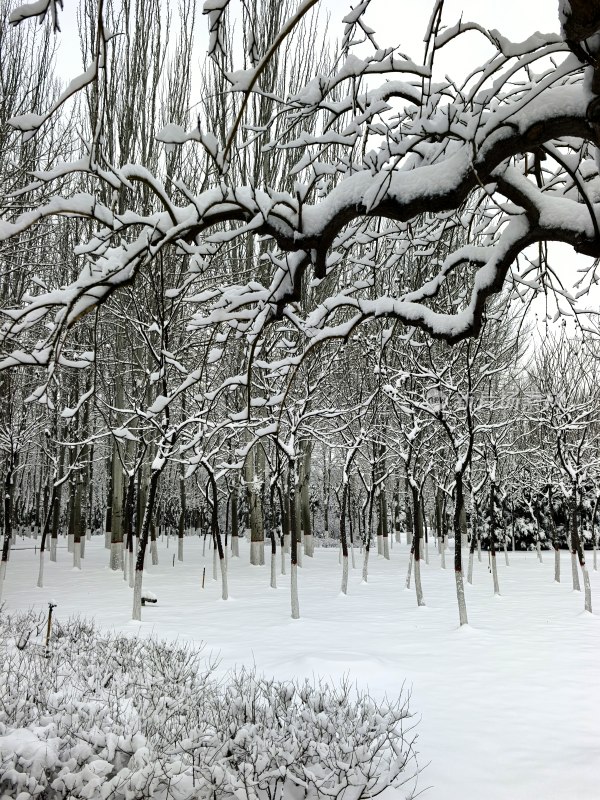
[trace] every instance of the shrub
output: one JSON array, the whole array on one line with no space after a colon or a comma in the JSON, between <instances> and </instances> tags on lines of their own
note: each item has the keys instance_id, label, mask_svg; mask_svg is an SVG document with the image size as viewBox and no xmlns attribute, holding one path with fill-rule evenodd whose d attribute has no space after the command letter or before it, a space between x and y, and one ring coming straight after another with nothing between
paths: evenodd
<instances>
[{"instance_id":1,"label":"shrub","mask_svg":"<svg viewBox=\"0 0 600 800\"><path fill-rule=\"evenodd\" d=\"M407 699L381 703L344 681L336 687L323 682L276 681L259 676L255 670L241 669L218 679L214 664L195 648L97 631L91 623L78 618L54 627L49 656L34 640L44 629L44 616L32 613L0 617L0 797L91 800L139 800L146 798L182 800L312 800L320 797L347 800L374 797L390 786L403 787L410 798L418 775Z\"/></svg>"}]
</instances>

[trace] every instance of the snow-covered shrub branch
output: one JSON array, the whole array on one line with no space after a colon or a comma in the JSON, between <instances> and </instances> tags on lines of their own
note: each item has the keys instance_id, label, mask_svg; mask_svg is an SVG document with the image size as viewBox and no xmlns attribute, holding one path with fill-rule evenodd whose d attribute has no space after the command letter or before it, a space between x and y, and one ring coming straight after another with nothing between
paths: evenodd
<instances>
[{"instance_id":1,"label":"snow-covered shrub branch","mask_svg":"<svg viewBox=\"0 0 600 800\"><path fill-rule=\"evenodd\" d=\"M413 726L406 696L392 702L379 702L345 682L335 687L323 682L281 682L259 676L255 670L244 669L218 679L214 665L193 648L102 633L81 618L55 625L49 656L36 643L44 627L44 616L31 612L24 615L2 615L0 623L0 792L23 800L39 796L88 800L135 800L146 797L180 800L263 800L335 798L347 800L375 797L389 787L402 787L403 797L413 797L417 774Z\"/></svg>"}]
</instances>

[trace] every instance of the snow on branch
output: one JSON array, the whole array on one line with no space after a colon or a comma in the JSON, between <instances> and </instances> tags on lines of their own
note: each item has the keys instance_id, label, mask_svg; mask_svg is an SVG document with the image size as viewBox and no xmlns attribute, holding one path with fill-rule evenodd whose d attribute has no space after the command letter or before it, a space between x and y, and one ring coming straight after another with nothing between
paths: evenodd
<instances>
[{"instance_id":1,"label":"snow on branch","mask_svg":"<svg viewBox=\"0 0 600 800\"><path fill-rule=\"evenodd\" d=\"M267 65L315 0L303 0L282 26L260 59L253 59L250 68L220 74L224 115L220 133L186 132L184 120L163 124L155 138L166 145L166 158L177 164L183 144L187 153L203 148L197 162L201 180L188 174L168 175L160 164L119 164L88 157L34 171L30 192L61 186L54 197L0 222L0 240L8 241L59 215L91 220L93 230L75 253L85 261L78 277L56 288L32 288L17 305L3 310L2 339L20 353L18 338L52 321L51 330L38 335L38 351L51 361L69 327L143 274L151 274L157 261L171 251L180 259L207 259L165 292L165 299L187 309L190 331L232 330L253 349L269 326L284 321L310 345L332 337L346 339L363 320L387 317L451 342L478 333L488 297L499 291L514 262L533 244L561 240L583 254L600 257L598 212L600 180L593 150L599 144L600 102L584 71L593 68L562 36L534 33L518 44L476 23L460 23L441 32L441 3L429 28L434 48L457 46L465 32L478 31L495 47L495 55L462 83L434 80L431 52L422 65L392 50L378 50L361 59L349 50L357 29L374 42L364 19L369 3L361 2L345 16L345 57L280 91L258 85ZM95 64L67 88L44 117L18 116L11 123L27 135L57 111L66 98L98 78ZM228 0L207 0L203 6L211 27L210 55L219 54ZM586 31L597 23L583 3L562 6L564 30L575 21ZM86 193L69 189L82 175L91 187ZM253 134L238 150L238 130ZM143 209L136 202L140 192L150 199ZM245 275L236 274L231 264L244 264ZM381 85L372 80L380 74L390 77ZM216 368L227 360L221 356L209 365ZM440 298L451 290L454 294L445 305ZM105 199L108 185L114 200Z\"/></svg>"},{"instance_id":2,"label":"snow on branch","mask_svg":"<svg viewBox=\"0 0 600 800\"><path fill-rule=\"evenodd\" d=\"M58 15L58 8L63 9L63 0L36 0L36 2L21 5L12 10L9 16L9 24L16 26L22 22L36 16L41 24L50 11L53 27L55 31L60 31L60 27Z\"/></svg>"}]
</instances>

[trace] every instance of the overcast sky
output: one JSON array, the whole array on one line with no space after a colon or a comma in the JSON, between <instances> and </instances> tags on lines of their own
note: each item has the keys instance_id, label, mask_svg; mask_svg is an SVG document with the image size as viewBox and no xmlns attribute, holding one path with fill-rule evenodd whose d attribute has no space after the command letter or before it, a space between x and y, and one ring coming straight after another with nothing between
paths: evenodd
<instances>
[{"instance_id":1,"label":"overcast sky","mask_svg":"<svg viewBox=\"0 0 600 800\"><path fill-rule=\"evenodd\" d=\"M516 40L524 39L536 31L547 32L558 31L558 0L446 0L443 13L443 23L451 27L462 17L463 21L475 21L488 28L496 29L509 38ZM423 50L422 40L434 5L433 0L373 0L365 18L378 35L378 44L382 47L401 44L404 50L416 59L421 57ZM476 33L468 33L458 47L453 47L446 58L448 66L466 63L478 62L491 52L482 36ZM346 0L320 0L323 5L332 11L332 28L337 24L341 32L340 22L350 5L357 5Z\"/></svg>"},{"instance_id":2,"label":"overcast sky","mask_svg":"<svg viewBox=\"0 0 600 800\"><path fill-rule=\"evenodd\" d=\"M486 27L498 29L504 35L515 40L522 40L538 30L542 32L558 31L558 0L445 0L443 17L444 24L452 26L462 17L464 21L475 21ZM434 0L373 0L365 18L369 25L376 31L378 43L381 47L398 46L415 60L422 59L423 39L429 17L434 6ZM493 52L482 36L476 33L470 33L461 38L460 44L452 46L438 55L438 69L457 77L484 59ZM76 16L77 2L67 0L61 17L63 31L61 53L57 70L66 79L73 77L81 67L77 37ZM320 0L320 7L331 14L330 28L333 38L341 38L343 29L342 20L356 0ZM200 19L201 37L206 42L207 21ZM238 0L232 0L232 9L239 5Z\"/></svg>"}]
</instances>

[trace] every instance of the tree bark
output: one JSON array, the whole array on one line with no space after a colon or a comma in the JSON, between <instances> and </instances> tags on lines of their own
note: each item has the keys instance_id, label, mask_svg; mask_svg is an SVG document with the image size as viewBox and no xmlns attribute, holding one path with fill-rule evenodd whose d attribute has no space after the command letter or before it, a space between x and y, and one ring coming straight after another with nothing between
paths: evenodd
<instances>
[{"instance_id":1,"label":"tree bark","mask_svg":"<svg viewBox=\"0 0 600 800\"><path fill-rule=\"evenodd\" d=\"M490 503L489 546L490 564L493 580L494 594L499 596L500 592L496 560L495 537L494 516L495 512L495 488L494 481L490 481Z\"/></svg>"},{"instance_id":2,"label":"tree bark","mask_svg":"<svg viewBox=\"0 0 600 800\"><path fill-rule=\"evenodd\" d=\"M454 527L455 542L454 551L454 561L455 579L459 616L459 626L468 624L467 611L463 577L462 556L462 520L464 508L464 500L463 477L461 472L455 472L455 494Z\"/></svg>"},{"instance_id":3,"label":"tree bark","mask_svg":"<svg viewBox=\"0 0 600 800\"><path fill-rule=\"evenodd\" d=\"M135 569L135 573L133 599L133 607L132 620L141 621L141 605L143 574L145 557L159 479L161 474L160 470L153 470L151 474L149 486L138 545Z\"/></svg>"},{"instance_id":4,"label":"tree bark","mask_svg":"<svg viewBox=\"0 0 600 800\"><path fill-rule=\"evenodd\" d=\"M297 570L298 568L298 559L297 516L295 512L295 497L296 477L295 473L296 469L294 459L290 458L288 470L288 492L290 504L290 549L291 577L290 585L291 589L291 615L293 619L299 619L300 615L299 605L298 582Z\"/></svg>"},{"instance_id":5,"label":"tree bark","mask_svg":"<svg viewBox=\"0 0 600 800\"><path fill-rule=\"evenodd\" d=\"M341 590L342 594L346 595L348 591L348 546L346 534L346 510L348 491L348 483L344 478L343 483L340 517L340 538L342 554L342 575Z\"/></svg>"},{"instance_id":6,"label":"tree bark","mask_svg":"<svg viewBox=\"0 0 600 800\"><path fill-rule=\"evenodd\" d=\"M314 557L314 546L310 502L310 481L312 457L312 440L304 440L302 447L302 457L300 475L300 490L299 494L300 516L303 534L304 554L309 557Z\"/></svg>"},{"instance_id":7,"label":"tree bark","mask_svg":"<svg viewBox=\"0 0 600 800\"><path fill-rule=\"evenodd\" d=\"M418 606L424 606L425 604L421 580L421 564L420 543L422 536L421 504L418 487L411 483L413 506L414 532L414 563L413 567L416 597Z\"/></svg>"}]
</instances>

